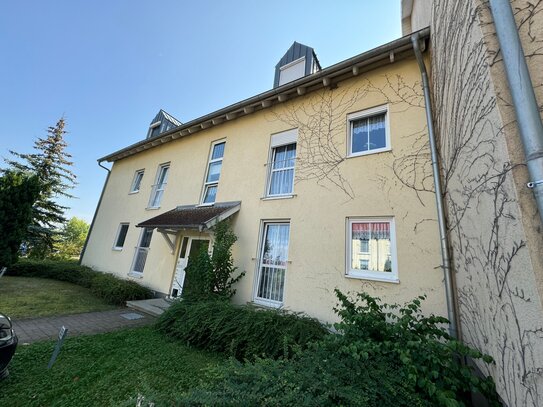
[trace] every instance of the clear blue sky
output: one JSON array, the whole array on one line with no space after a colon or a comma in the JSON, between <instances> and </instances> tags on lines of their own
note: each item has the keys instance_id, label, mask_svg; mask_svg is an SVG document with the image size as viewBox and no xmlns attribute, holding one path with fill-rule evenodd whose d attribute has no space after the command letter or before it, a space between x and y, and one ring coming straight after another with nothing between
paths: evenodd
<instances>
[{"instance_id":1,"label":"clear blue sky","mask_svg":"<svg viewBox=\"0 0 543 407\"><path fill-rule=\"evenodd\" d=\"M0 131L0 156L7 157L9 148L20 152L31 152L34 140L45 135L46 128L64 115L67 122L69 151L72 155L79 184L74 193L79 199L61 202L71 207L68 215L91 220L105 179L105 171L97 166L96 159L145 138L149 124L160 107L185 122L269 89L273 86L274 66L294 40L313 47L322 65L326 67L401 36L400 0L314 1L279 0L271 1L174 1L112 0L106 1L34 0L4 2L0 19L0 108L2 123Z\"/></svg>"}]
</instances>

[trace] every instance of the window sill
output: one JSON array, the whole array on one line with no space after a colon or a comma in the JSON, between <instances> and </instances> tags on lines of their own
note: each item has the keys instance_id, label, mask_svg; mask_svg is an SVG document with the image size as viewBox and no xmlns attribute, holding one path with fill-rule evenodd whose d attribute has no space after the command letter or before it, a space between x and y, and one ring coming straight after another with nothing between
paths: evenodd
<instances>
[{"instance_id":1,"label":"window sill","mask_svg":"<svg viewBox=\"0 0 543 407\"><path fill-rule=\"evenodd\" d=\"M139 190L135 191L131 191L127 194L132 195L139 193Z\"/></svg>"},{"instance_id":2,"label":"window sill","mask_svg":"<svg viewBox=\"0 0 543 407\"><path fill-rule=\"evenodd\" d=\"M256 299L252 299L254 300L252 301L247 302L248 305L251 305L258 308L267 309L278 309L282 308L284 304L282 303L274 303L260 300Z\"/></svg>"},{"instance_id":3,"label":"window sill","mask_svg":"<svg viewBox=\"0 0 543 407\"><path fill-rule=\"evenodd\" d=\"M400 282L399 278L397 276L383 277L379 277L374 275L360 274L345 274L345 277L350 279L363 280L367 280L388 283L399 284Z\"/></svg>"},{"instance_id":4,"label":"window sill","mask_svg":"<svg viewBox=\"0 0 543 407\"><path fill-rule=\"evenodd\" d=\"M142 279L143 277L143 273L131 272L130 271L127 275L130 277L135 278Z\"/></svg>"},{"instance_id":5,"label":"window sill","mask_svg":"<svg viewBox=\"0 0 543 407\"><path fill-rule=\"evenodd\" d=\"M146 207L145 210L156 210L160 209L160 206L156 206L158 207Z\"/></svg>"},{"instance_id":6,"label":"window sill","mask_svg":"<svg viewBox=\"0 0 543 407\"><path fill-rule=\"evenodd\" d=\"M113 247L112 250L115 251L121 251L124 249L121 247Z\"/></svg>"},{"instance_id":7,"label":"window sill","mask_svg":"<svg viewBox=\"0 0 543 407\"><path fill-rule=\"evenodd\" d=\"M348 159L363 156L393 151L391 147L386 147L386 148L371 150L360 152L354 153L350 153L345 157Z\"/></svg>"},{"instance_id":8,"label":"window sill","mask_svg":"<svg viewBox=\"0 0 543 407\"><path fill-rule=\"evenodd\" d=\"M262 197L260 199L263 201L274 200L287 199L291 199L297 197L297 195L295 194L287 194L285 195L274 195Z\"/></svg>"},{"instance_id":9,"label":"window sill","mask_svg":"<svg viewBox=\"0 0 543 407\"><path fill-rule=\"evenodd\" d=\"M214 202L210 203L202 203L196 206L201 207L207 207L212 206L216 203Z\"/></svg>"}]
</instances>

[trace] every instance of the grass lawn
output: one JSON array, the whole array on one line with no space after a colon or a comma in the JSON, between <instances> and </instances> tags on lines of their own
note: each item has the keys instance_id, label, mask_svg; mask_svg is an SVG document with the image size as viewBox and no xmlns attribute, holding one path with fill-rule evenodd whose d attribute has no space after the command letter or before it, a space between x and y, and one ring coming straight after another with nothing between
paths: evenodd
<instances>
[{"instance_id":1,"label":"grass lawn","mask_svg":"<svg viewBox=\"0 0 543 407\"><path fill-rule=\"evenodd\" d=\"M54 347L54 342L43 342L19 347L10 366L10 375L8 379L0 382L0 406L101 406L136 406L135 400L139 394L168 401L175 401L176 395L197 385L203 375L203 368L223 362L224 357L189 348L176 341L170 341L150 327L146 327L90 336L84 336L67 339L55 364L51 370L47 371L47 365Z\"/></svg>"},{"instance_id":2,"label":"grass lawn","mask_svg":"<svg viewBox=\"0 0 543 407\"><path fill-rule=\"evenodd\" d=\"M86 288L66 282L49 279L5 276L0 279L0 312L5 314L15 319L79 313L95 311L102 311L115 308L94 295Z\"/></svg>"}]
</instances>

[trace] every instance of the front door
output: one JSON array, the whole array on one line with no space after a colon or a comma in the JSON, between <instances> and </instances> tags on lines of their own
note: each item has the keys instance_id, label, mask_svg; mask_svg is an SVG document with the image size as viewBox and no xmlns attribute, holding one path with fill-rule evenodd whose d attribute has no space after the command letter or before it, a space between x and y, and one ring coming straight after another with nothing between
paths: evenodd
<instances>
[{"instance_id":1,"label":"front door","mask_svg":"<svg viewBox=\"0 0 543 407\"><path fill-rule=\"evenodd\" d=\"M179 256L174 274L170 296L172 298L176 298L180 296L182 292L185 278L185 270L189 263L191 258L194 258L200 251L202 247L209 251L209 240L205 239L188 237L186 235L182 240Z\"/></svg>"}]
</instances>

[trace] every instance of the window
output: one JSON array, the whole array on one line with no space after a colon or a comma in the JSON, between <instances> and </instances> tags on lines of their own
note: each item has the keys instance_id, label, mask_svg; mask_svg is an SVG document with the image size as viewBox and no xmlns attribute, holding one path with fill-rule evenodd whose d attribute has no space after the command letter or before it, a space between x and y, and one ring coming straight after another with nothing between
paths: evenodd
<instances>
[{"instance_id":1,"label":"window","mask_svg":"<svg viewBox=\"0 0 543 407\"><path fill-rule=\"evenodd\" d=\"M360 253L369 253L369 242L368 238L362 238L364 239L360 239Z\"/></svg>"},{"instance_id":2,"label":"window","mask_svg":"<svg viewBox=\"0 0 543 407\"><path fill-rule=\"evenodd\" d=\"M129 223L121 223L119 226L115 240L113 249L117 250L121 250L124 246L125 241L129 226Z\"/></svg>"},{"instance_id":3,"label":"window","mask_svg":"<svg viewBox=\"0 0 543 407\"><path fill-rule=\"evenodd\" d=\"M161 132L161 120L150 125L148 134L147 139L152 138L159 135Z\"/></svg>"},{"instance_id":4,"label":"window","mask_svg":"<svg viewBox=\"0 0 543 407\"><path fill-rule=\"evenodd\" d=\"M379 107L352 114L348 116L349 139L349 155L353 156L374 153L389 150L390 146L388 127L387 106Z\"/></svg>"},{"instance_id":5,"label":"window","mask_svg":"<svg viewBox=\"0 0 543 407\"><path fill-rule=\"evenodd\" d=\"M143 273L146 260L148 253L153 232L153 229L148 228L144 228L141 233L138 247L136 247L136 250L133 263L131 272L140 274Z\"/></svg>"},{"instance_id":6,"label":"window","mask_svg":"<svg viewBox=\"0 0 543 407\"><path fill-rule=\"evenodd\" d=\"M282 195L293 193L294 170L296 151L296 143L273 148L272 157L268 195Z\"/></svg>"},{"instance_id":7,"label":"window","mask_svg":"<svg viewBox=\"0 0 543 407\"><path fill-rule=\"evenodd\" d=\"M294 173L296 157L296 145L298 132L297 129L294 129L272 135L271 142L271 148L268 169L268 178L266 192L266 197L285 196L292 196L294 180Z\"/></svg>"},{"instance_id":8,"label":"window","mask_svg":"<svg viewBox=\"0 0 543 407\"><path fill-rule=\"evenodd\" d=\"M212 145L211 153L206 173L206 176L204 184L204 189L202 197L202 204L212 204L215 202L222 165L223 155L224 157L225 142L220 142Z\"/></svg>"},{"instance_id":9,"label":"window","mask_svg":"<svg viewBox=\"0 0 543 407\"><path fill-rule=\"evenodd\" d=\"M347 223L347 275L351 277L365 278L375 280L392 281L397 282L398 278L395 251L395 239L394 222L392 218L378 219L369 219L349 219Z\"/></svg>"},{"instance_id":10,"label":"window","mask_svg":"<svg viewBox=\"0 0 543 407\"><path fill-rule=\"evenodd\" d=\"M290 227L289 223L264 223L261 245L258 269L258 276L255 297L255 302L261 303L266 305L278 307L282 305L284 298L285 275L288 261L288 252Z\"/></svg>"},{"instance_id":11,"label":"window","mask_svg":"<svg viewBox=\"0 0 543 407\"><path fill-rule=\"evenodd\" d=\"M283 66L280 69L279 85L282 85L300 78L305 76L305 57L302 57Z\"/></svg>"},{"instance_id":12,"label":"window","mask_svg":"<svg viewBox=\"0 0 543 407\"><path fill-rule=\"evenodd\" d=\"M135 193L139 192L144 173L144 169L136 171L130 191L130 193Z\"/></svg>"},{"instance_id":13,"label":"window","mask_svg":"<svg viewBox=\"0 0 543 407\"><path fill-rule=\"evenodd\" d=\"M156 181L152 188L152 190L148 208L159 208L164 191L167 182L169 170L169 164L162 164L159 168L157 175Z\"/></svg>"}]
</instances>

